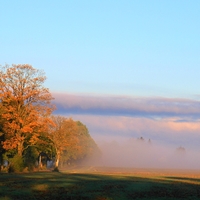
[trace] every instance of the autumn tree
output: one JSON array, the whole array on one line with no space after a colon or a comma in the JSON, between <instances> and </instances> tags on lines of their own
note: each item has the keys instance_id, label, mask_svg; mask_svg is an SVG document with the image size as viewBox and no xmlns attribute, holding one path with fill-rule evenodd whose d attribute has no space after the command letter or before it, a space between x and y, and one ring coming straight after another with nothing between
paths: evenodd
<instances>
[{"instance_id":1,"label":"autumn tree","mask_svg":"<svg viewBox=\"0 0 200 200\"><path fill-rule=\"evenodd\" d=\"M89 134L89 132L87 128L84 124L79 121L74 121L73 119L64 117L62 116L57 116L53 115L52 118L53 123L54 121L54 126L50 126L49 137L51 140L56 152L56 160L55 167L58 167L59 163L62 163L67 162L72 160L75 161L79 160L79 161L90 157L94 155L100 155L100 151L97 146L96 144Z\"/></svg>"},{"instance_id":2,"label":"autumn tree","mask_svg":"<svg viewBox=\"0 0 200 200\"><path fill-rule=\"evenodd\" d=\"M52 118L51 118L54 123L54 125L51 125L49 131L49 137L51 140L56 152L56 160L55 167L58 167L61 157L66 150L70 148L72 148L78 150L79 148L78 143L77 130L77 126L75 122L70 118L68 119L62 116L54 116L53 114Z\"/></svg>"},{"instance_id":3,"label":"autumn tree","mask_svg":"<svg viewBox=\"0 0 200 200\"><path fill-rule=\"evenodd\" d=\"M39 134L46 131L51 121L49 117L55 107L51 103L52 97L48 89L43 86L43 84L46 79L44 72L33 68L31 65L25 64L23 65L14 65L10 66L6 65L0 67L0 101L1 107L3 111L0 115L0 118L4 120L3 127L3 132L5 135L5 139L3 142L3 148L7 150L15 150L17 155L21 157L25 149L32 145L36 144L38 140Z\"/></svg>"}]
</instances>

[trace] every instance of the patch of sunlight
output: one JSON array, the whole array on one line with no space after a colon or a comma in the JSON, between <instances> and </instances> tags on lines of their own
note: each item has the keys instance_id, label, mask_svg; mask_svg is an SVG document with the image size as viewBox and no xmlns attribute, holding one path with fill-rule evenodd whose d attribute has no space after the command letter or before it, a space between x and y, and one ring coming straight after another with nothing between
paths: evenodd
<instances>
[{"instance_id":1,"label":"patch of sunlight","mask_svg":"<svg viewBox=\"0 0 200 200\"><path fill-rule=\"evenodd\" d=\"M33 190L43 191L46 191L48 189L48 185L46 184L38 184L32 187Z\"/></svg>"}]
</instances>

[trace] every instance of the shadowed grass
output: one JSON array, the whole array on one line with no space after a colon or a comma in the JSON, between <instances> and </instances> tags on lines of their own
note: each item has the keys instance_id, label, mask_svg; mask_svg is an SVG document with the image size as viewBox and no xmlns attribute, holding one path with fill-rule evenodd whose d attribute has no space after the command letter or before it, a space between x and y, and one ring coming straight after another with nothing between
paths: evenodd
<instances>
[{"instance_id":1,"label":"shadowed grass","mask_svg":"<svg viewBox=\"0 0 200 200\"><path fill-rule=\"evenodd\" d=\"M200 178L194 178L178 176L160 176L160 174L149 173L145 174L146 173L126 172L128 173L117 171L98 171L94 172L88 171L86 173L76 170L77 173L70 173L70 171L61 173L46 172L42 172L22 174L0 174L0 200L22 199L26 199L30 200L35 199L52 199L89 200L112 200L135 199L193 199L200 199Z\"/></svg>"}]
</instances>

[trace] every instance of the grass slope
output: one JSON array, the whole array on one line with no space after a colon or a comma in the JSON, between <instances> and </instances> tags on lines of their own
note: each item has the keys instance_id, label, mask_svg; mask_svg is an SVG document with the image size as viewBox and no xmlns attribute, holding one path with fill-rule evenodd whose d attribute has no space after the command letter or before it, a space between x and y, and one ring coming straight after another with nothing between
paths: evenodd
<instances>
[{"instance_id":1,"label":"grass slope","mask_svg":"<svg viewBox=\"0 0 200 200\"><path fill-rule=\"evenodd\" d=\"M170 173L167 171L145 171L117 169L105 169L100 169L76 170L69 170L61 173L47 172L42 172L18 174L0 174L0 200L24 199L31 200L40 199L47 200L45 199L88 200L119 200L128 199L126 200L135 199L178 199L200 199L200 174L184 173Z\"/></svg>"}]
</instances>

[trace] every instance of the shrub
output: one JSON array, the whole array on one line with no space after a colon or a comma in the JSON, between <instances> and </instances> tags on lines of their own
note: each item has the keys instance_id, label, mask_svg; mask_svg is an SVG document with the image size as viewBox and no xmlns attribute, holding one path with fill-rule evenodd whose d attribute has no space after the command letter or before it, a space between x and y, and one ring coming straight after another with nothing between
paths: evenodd
<instances>
[{"instance_id":1,"label":"shrub","mask_svg":"<svg viewBox=\"0 0 200 200\"><path fill-rule=\"evenodd\" d=\"M16 172L22 172L24 168L24 163L22 157L17 154L12 158L10 160L10 164L8 170L9 173Z\"/></svg>"}]
</instances>

